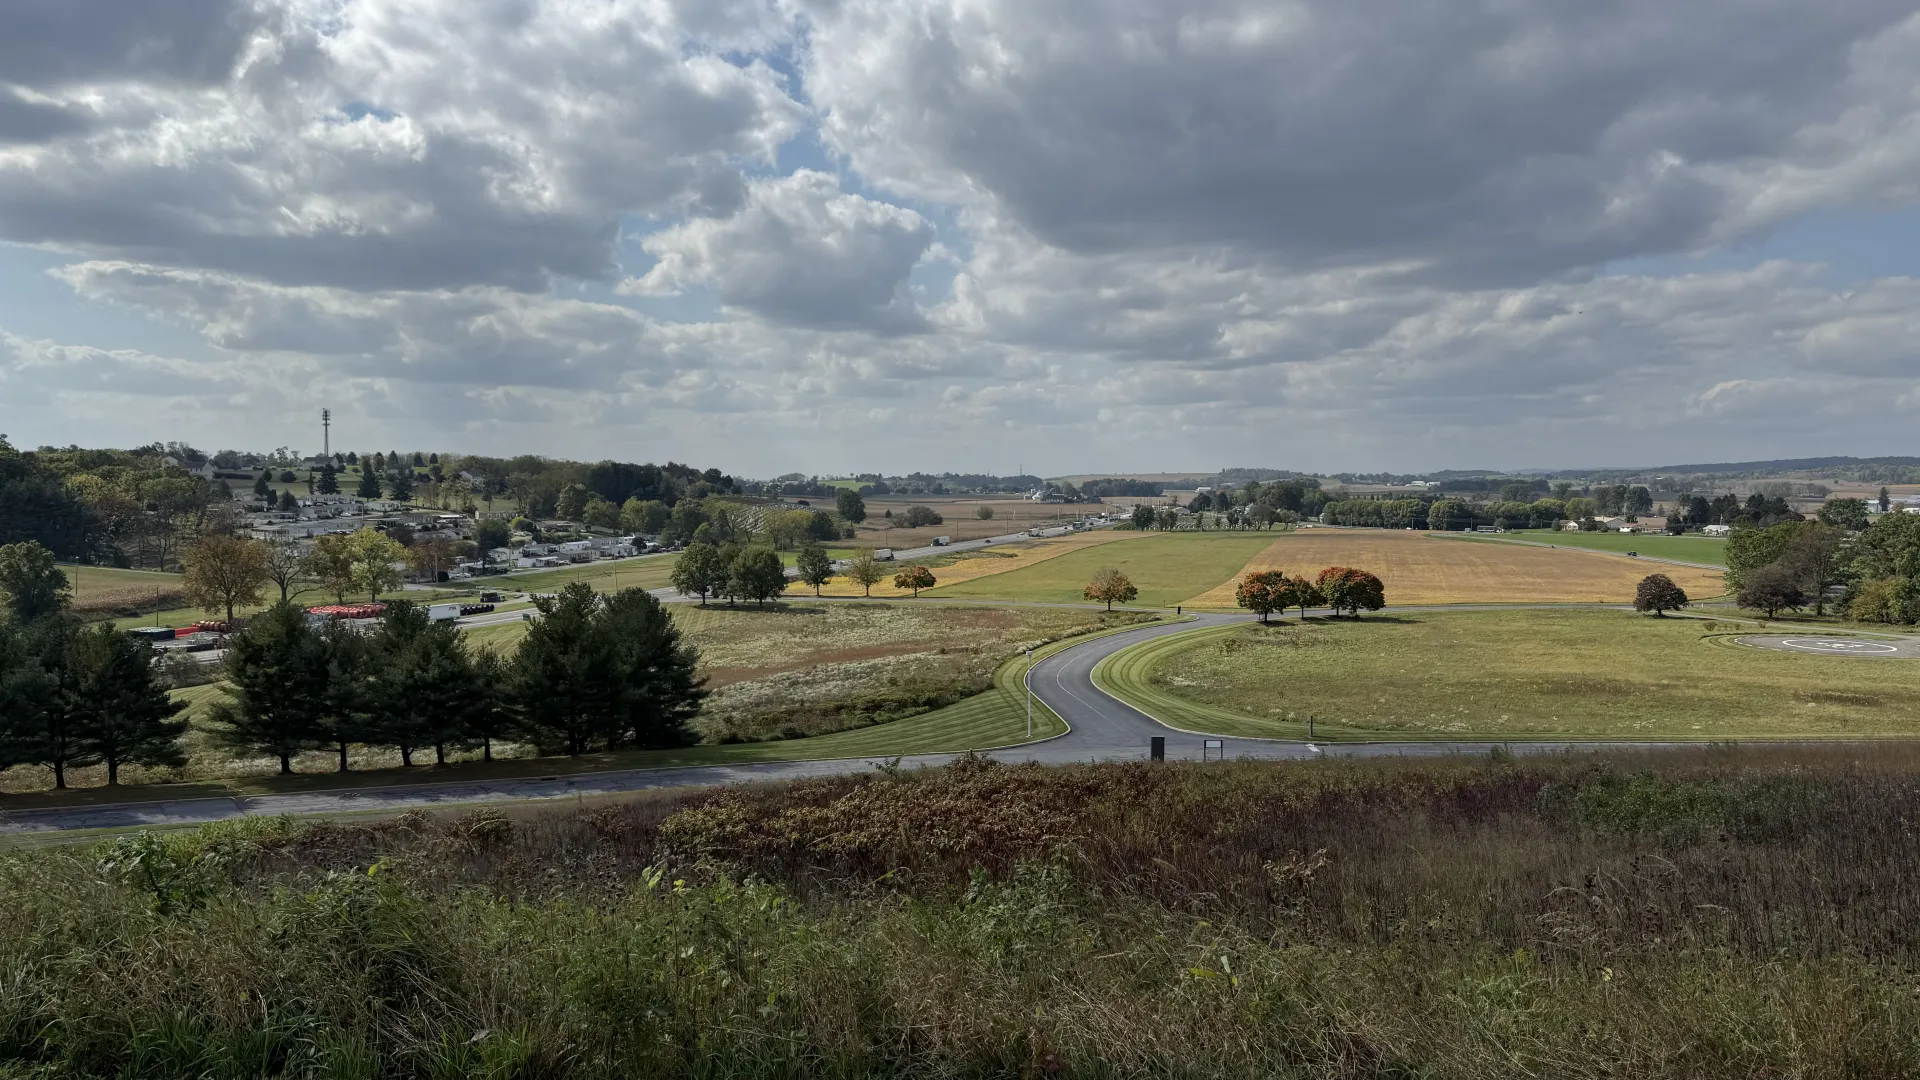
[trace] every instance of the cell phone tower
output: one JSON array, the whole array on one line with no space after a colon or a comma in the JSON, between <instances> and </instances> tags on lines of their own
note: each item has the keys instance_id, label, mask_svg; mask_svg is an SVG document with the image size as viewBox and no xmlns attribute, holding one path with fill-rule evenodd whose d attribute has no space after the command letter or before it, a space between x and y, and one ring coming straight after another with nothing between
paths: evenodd
<instances>
[{"instance_id":1,"label":"cell phone tower","mask_svg":"<svg viewBox=\"0 0 1920 1080\"><path fill-rule=\"evenodd\" d=\"M330 446L330 409L323 409L322 413L323 435L323 457L331 457Z\"/></svg>"}]
</instances>

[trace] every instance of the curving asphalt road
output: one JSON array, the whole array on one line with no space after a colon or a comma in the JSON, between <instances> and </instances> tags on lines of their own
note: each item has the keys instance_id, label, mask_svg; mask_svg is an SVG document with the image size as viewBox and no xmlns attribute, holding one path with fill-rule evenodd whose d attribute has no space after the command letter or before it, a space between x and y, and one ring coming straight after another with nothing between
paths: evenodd
<instances>
[{"instance_id":1,"label":"curving asphalt road","mask_svg":"<svg viewBox=\"0 0 1920 1080\"><path fill-rule=\"evenodd\" d=\"M0 815L0 836L79 830L191 825L246 815L336 815L595 796L679 786L705 786L865 772L875 764L870 758L611 771L551 777L434 784L19 811ZM1091 671L1104 658L1147 639L1250 620L1252 615L1203 614L1188 622L1158 624L1094 639L1066 648L1038 662L1026 676L1032 692L1071 726L1066 734L1044 741L986 752L1000 761L1056 764L1145 759L1152 737L1165 737L1168 760L1200 760L1205 739L1216 738L1224 745L1213 753L1230 758L1299 759L1327 756L1436 756L1484 753L1490 741L1331 743L1212 737L1173 730L1094 686ZM1572 748L1657 748L1672 744L1648 741L1531 741L1503 743L1516 753L1556 752ZM934 754L903 759L910 766L947 764L958 755ZM1907 638L1901 649L1917 647Z\"/></svg>"}]
</instances>

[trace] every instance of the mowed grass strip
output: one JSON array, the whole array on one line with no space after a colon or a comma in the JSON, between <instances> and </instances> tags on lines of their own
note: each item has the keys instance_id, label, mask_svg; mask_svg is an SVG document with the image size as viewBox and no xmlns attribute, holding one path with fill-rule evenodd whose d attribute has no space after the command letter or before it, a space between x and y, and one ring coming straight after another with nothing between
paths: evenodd
<instances>
[{"instance_id":1,"label":"mowed grass strip","mask_svg":"<svg viewBox=\"0 0 1920 1080\"><path fill-rule=\"evenodd\" d=\"M1622 555L1632 551L1646 557L1725 566L1726 538L1693 535L1677 536L1658 534L1629 534L1601 532L1573 532L1544 530L1523 530L1492 536L1470 536L1462 533L1460 538L1488 542L1509 542L1509 538L1564 547L1573 547Z\"/></svg>"},{"instance_id":2,"label":"mowed grass strip","mask_svg":"<svg viewBox=\"0 0 1920 1080\"><path fill-rule=\"evenodd\" d=\"M931 595L975 595L999 597L1007 595L997 591L966 593L949 591L949 587L990 577L998 577L1082 552L1120 542L1140 542L1149 534L1105 529L1038 540L1013 542L928 558L941 589ZM906 561L886 562L887 578L872 587L873 598L911 596L912 591L893 587L892 576L910 564ZM823 596L864 596L866 590L837 575L820 591ZM788 596L814 595L812 588L796 582L789 585ZM1076 587L1073 599L1081 599ZM949 558L955 561L939 566Z\"/></svg>"},{"instance_id":3,"label":"mowed grass strip","mask_svg":"<svg viewBox=\"0 0 1920 1080\"><path fill-rule=\"evenodd\" d=\"M1697 600L1722 594L1724 586L1720 572L1661 564L1644 564L1588 550L1546 548L1510 543L1472 543L1411 531L1360 529L1308 529L1281 535L1221 584L1185 601L1197 609L1233 609L1236 582L1247 573L1270 570L1310 576L1330 565L1364 568L1382 578L1389 606L1467 603L1631 603L1638 581L1649 573L1665 573Z\"/></svg>"},{"instance_id":4,"label":"mowed grass strip","mask_svg":"<svg viewBox=\"0 0 1920 1080\"><path fill-rule=\"evenodd\" d=\"M1765 738L1911 737L1920 734L1920 661L1786 653L1739 646L1733 638L1755 630L1752 624L1593 610L1418 613L1230 627L1162 638L1116 654L1095 674L1110 691L1177 726L1231 735L1298 739L1311 712L1318 739L1385 739L1527 738L1719 740Z\"/></svg>"},{"instance_id":5,"label":"mowed grass strip","mask_svg":"<svg viewBox=\"0 0 1920 1080\"><path fill-rule=\"evenodd\" d=\"M1229 579L1245 562L1272 542L1270 533L1114 533L1119 537L1136 537L1121 545L1073 550L1034 565L954 584L943 583L930 595L963 598L992 598L1036 602L1084 602L1083 589L1097 571L1109 567L1122 570L1140 591L1135 606L1172 607Z\"/></svg>"},{"instance_id":6,"label":"mowed grass strip","mask_svg":"<svg viewBox=\"0 0 1920 1080\"><path fill-rule=\"evenodd\" d=\"M678 554L661 554L630 559L569 566L546 570L524 571L502 576L491 576L478 580L480 587L507 591L554 592L575 581L584 581L600 593L631 588L657 589L670 585L672 570L678 559Z\"/></svg>"}]
</instances>

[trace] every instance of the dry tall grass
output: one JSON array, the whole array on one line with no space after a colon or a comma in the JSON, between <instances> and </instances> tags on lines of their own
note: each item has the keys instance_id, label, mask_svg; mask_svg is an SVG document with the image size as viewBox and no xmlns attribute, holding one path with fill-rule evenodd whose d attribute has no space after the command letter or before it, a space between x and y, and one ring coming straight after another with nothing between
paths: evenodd
<instances>
[{"instance_id":1,"label":"dry tall grass","mask_svg":"<svg viewBox=\"0 0 1920 1080\"><path fill-rule=\"evenodd\" d=\"M1920 817L1920 749L1873 747L1870 759L1848 751L1688 751L1648 757L1047 769L974 763L926 775L880 775L719 793L681 793L522 821L493 814L300 828L282 823L0 859L0 1070L28 1075L1436 1077L1897 1077L1920 1073L1920 997L1913 994L1920 887L1911 823Z\"/></svg>"}]
</instances>

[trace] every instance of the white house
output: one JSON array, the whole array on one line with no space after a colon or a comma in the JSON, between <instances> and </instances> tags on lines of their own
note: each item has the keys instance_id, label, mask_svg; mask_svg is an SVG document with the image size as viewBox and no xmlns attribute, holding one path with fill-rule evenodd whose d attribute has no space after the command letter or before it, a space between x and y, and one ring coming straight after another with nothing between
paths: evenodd
<instances>
[{"instance_id":1,"label":"white house","mask_svg":"<svg viewBox=\"0 0 1920 1080\"><path fill-rule=\"evenodd\" d=\"M1730 526L1722 524L1711 524L1702 526L1701 531L1703 535L1715 537L1724 537L1730 535L1732 530Z\"/></svg>"}]
</instances>

